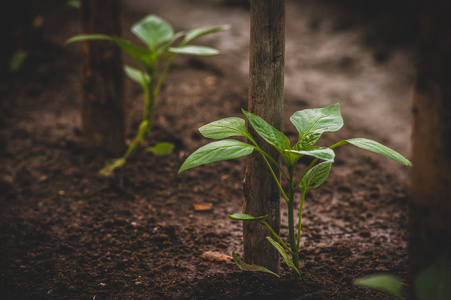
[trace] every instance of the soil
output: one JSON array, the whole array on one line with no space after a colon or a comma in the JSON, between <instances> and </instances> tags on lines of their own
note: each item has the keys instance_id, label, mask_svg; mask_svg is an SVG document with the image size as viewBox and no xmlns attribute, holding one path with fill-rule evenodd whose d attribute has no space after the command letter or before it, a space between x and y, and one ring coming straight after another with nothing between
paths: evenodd
<instances>
[{"instance_id":1,"label":"soil","mask_svg":"<svg viewBox=\"0 0 451 300\"><path fill-rule=\"evenodd\" d=\"M327 183L306 198L301 249L301 278L296 276L282 263L280 279L266 274L242 272L226 258L233 251L242 254L241 223L227 219L226 214L241 212L244 159L218 163L189 170L178 176L177 171L186 157L196 149L208 142L196 129L202 125L222 117L242 116L240 109L247 106L249 19L247 6L241 1L132 0L123 3L124 37L134 40L127 28L149 12L167 19L178 30L231 23L231 30L202 38L198 44L214 46L222 51L221 56L202 58L181 56L176 59L157 105L155 126L148 140L148 146L160 140L175 143L172 155L159 157L140 152L111 178L100 177L97 172L105 162L105 157L83 147L80 114L80 45L63 45L66 39L78 33L79 17L77 10L59 11L46 15L41 37L25 66L0 86L0 299L369 299L392 299L385 294L353 286L353 279L383 271L407 279L407 168L386 159L349 146L337 149L337 158ZM414 53L412 49L411 30L396 25L401 20L365 10L344 8L328 1L287 1L286 87L284 132L294 141L297 132L287 119L297 110L341 103L345 126L339 133L325 135L322 143L328 145L345 138L364 137L380 141L408 157L410 133L410 102L414 80ZM128 137L132 138L140 119L141 94L140 87L127 80L127 101ZM286 207L282 201L282 237L287 238ZM210 210L196 211L194 204L212 205ZM208 251L216 253L213 257L206 255Z\"/></svg>"}]
</instances>

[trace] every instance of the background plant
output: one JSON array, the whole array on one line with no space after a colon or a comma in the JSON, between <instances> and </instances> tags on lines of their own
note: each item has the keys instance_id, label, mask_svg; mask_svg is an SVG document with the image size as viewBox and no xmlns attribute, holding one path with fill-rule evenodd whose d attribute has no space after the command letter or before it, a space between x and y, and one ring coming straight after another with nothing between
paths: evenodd
<instances>
[{"instance_id":1,"label":"background plant","mask_svg":"<svg viewBox=\"0 0 451 300\"><path fill-rule=\"evenodd\" d=\"M139 126L137 135L129 145L123 156L108 163L99 173L105 176L110 176L116 168L122 167L126 162L127 158L135 153L144 141L151 129L154 117L155 103L170 67L174 60L177 54L185 54L207 56L211 56L219 54L218 50L209 47L193 45L187 45L199 37L228 29L227 25L215 27L201 28L195 29L185 32L181 32L175 33L171 25L163 19L153 15L149 15L138 22L131 27L131 31L145 44L145 47L135 44L115 36L110 36L99 34L78 35L69 39L66 43L88 40L106 40L114 43L129 55L133 60L135 67L125 65L124 70L129 78L141 85L144 94L143 105L143 113L142 120ZM145 150L162 155L171 153L173 145L169 143L159 143L153 147L150 147Z\"/></svg>"},{"instance_id":2,"label":"background plant","mask_svg":"<svg viewBox=\"0 0 451 300\"><path fill-rule=\"evenodd\" d=\"M302 230L301 225L304 202L306 196L311 190L320 186L328 178L335 156L333 149L341 145L350 144L366 150L380 154L408 166L412 164L397 152L375 141L363 138L356 138L343 140L329 147L314 146L324 132L336 132L344 125L339 104L335 104L325 108L309 109L296 112L291 116L290 120L299 132L299 139L292 148L289 139L281 132L273 127L260 117L246 111L242 110L256 132L268 143L280 152L285 168L260 148L251 134L247 131L244 119L235 117L222 119L203 126L198 130L204 137L221 140L207 144L190 155L180 168L179 172L204 164L247 156L254 151L259 152L267 165L271 175L276 182L281 194L288 206L288 218L289 240L286 244L275 231L265 222L266 216L253 216L246 214L235 214L227 216L234 220L252 221L259 222L269 230L275 239L267 237L268 241L277 249L284 259L287 265L300 275L299 268L299 256L298 251L300 244ZM251 271L262 271L278 275L261 266L245 264L236 254L232 253L235 262L241 269ZM299 161L306 155L314 158L297 179L295 175ZM297 230L295 226L295 207L294 198L296 191L300 191L301 195L298 212ZM274 168L278 169L288 184L288 190L283 188L279 179L275 174ZM250 144L232 139L226 139L233 136L239 136L247 138Z\"/></svg>"},{"instance_id":3,"label":"background plant","mask_svg":"<svg viewBox=\"0 0 451 300\"><path fill-rule=\"evenodd\" d=\"M418 275L415 280L414 285L416 297L420 300L442 300L451 299L451 259L445 256L443 256L436 261ZM354 284L361 286L378 290L384 291L392 295L396 298L402 300L406 299L402 295L402 288L404 284L402 280L390 274L380 274L376 275L372 275L355 280Z\"/></svg>"}]
</instances>

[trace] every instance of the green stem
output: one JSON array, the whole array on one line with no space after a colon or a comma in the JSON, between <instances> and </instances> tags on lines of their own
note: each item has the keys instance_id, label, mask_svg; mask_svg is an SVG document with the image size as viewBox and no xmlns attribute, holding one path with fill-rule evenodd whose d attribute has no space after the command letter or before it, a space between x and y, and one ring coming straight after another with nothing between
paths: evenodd
<instances>
[{"instance_id":1,"label":"green stem","mask_svg":"<svg viewBox=\"0 0 451 300\"><path fill-rule=\"evenodd\" d=\"M148 124L146 135L150 130L153 122L154 116L155 104L156 96L154 92L155 91L150 91L150 99L148 109L148 114L145 120L147 120Z\"/></svg>"},{"instance_id":2,"label":"green stem","mask_svg":"<svg viewBox=\"0 0 451 300\"><path fill-rule=\"evenodd\" d=\"M158 69L154 66L148 69L148 73L150 77L150 81L148 87L147 86L148 96L148 101L147 105L149 105L144 109L147 111L147 115L144 116L144 120L148 120L148 126L147 131L150 132L150 129L152 125L154 115L155 101L158 94L157 92L156 94L156 78L158 73Z\"/></svg>"},{"instance_id":3,"label":"green stem","mask_svg":"<svg viewBox=\"0 0 451 300\"><path fill-rule=\"evenodd\" d=\"M315 158L304 171L300 178L299 179L295 187L295 191L298 188L301 182L305 175L314 165L318 160L318 158Z\"/></svg>"},{"instance_id":4,"label":"green stem","mask_svg":"<svg viewBox=\"0 0 451 300\"><path fill-rule=\"evenodd\" d=\"M142 119L145 120L147 120L148 119L149 111L148 112L149 108L150 94L148 85L147 87L143 85L143 115Z\"/></svg>"},{"instance_id":5,"label":"green stem","mask_svg":"<svg viewBox=\"0 0 451 300\"><path fill-rule=\"evenodd\" d=\"M301 232L302 216L304 201L306 192L305 194L303 191L301 198L300 206L299 210L298 221L299 222L298 225L297 240L297 244L296 242L297 249L299 249L301 236Z\"/></svg>"},{"instance_id":6,"label":"green stem","mask_svg":"<svg viewBox=\"0 0 451 300\"><path fill-rule=\"evenodd\" d=\"M161 89L161 87L165 79L170 67L174 60L176 56L177 55L173 54L168 58L168 60L161 74L157 86L156 84L155 93L155 97L157 97Z\"/></svg>"},{"instance_id":7,"label":"green stem","mask_svg":"<svg viewBox=\"0 0 451 300\"><path fill-rule=\"evenodd\" d=\"M125 163L126 159L135 153L143 142L147 135L150 130L152 124L154 112L155 100L155 96L153 87L154 83L154 77L152 73L150 84L147 86L143 86L143 118L139 126L138 132L136 136L130 144L122 157L115 160L116 163L111 164L104 167L100 172L107 176L111 175L116 168L122 167ZM147 71L149 72L153 70L150 68Z\"/></svg>"},{"instance_id":8,"label":"green stem","mask_svg":"<svg viewBox=\"0 0 451 300\"><path fill-rule=\"evenodd\" d=\"M346 144L346 141L341 141L333 145L328 147L329 149L333 149L339 146Z\"/></svg>"},{"instance_id":9,"label":"green stem","mask_svg":"<svg viewBox=\"0 0 451 300\"><path fill-rule=\"evenodd\" d=\"M283 247L284 247L292 254L293 254L292 250L290 248L280 237L269 225L266 221L260 221L261 224L265 225L265 226L272 234L280 243Z\"/></svg>"},{"instance_id":10,"label":"green stem","mask_svg":"<svg viewBox=\"0 0 451 300\"><path fill-rule=\"evenodd\" d=\"M288 198L279 181L279 180L275 174L269 162L265 156L266 155L262 155L274 179L275 180L278 187L281 192L281 193L283 197L288 204L289 200L289 196Z\"/></svg>"},{"instance_id":11,"label":"green stem","mask_svg":"<svg viewBox=\"0 0 451 300\"><path fill-rule=\"evenodd\" d=\"M286 180L289 180L289 178L288 176L279 164L268 154L259 148L257 144L255 142L256 148L256 150L265 157L269 158L269 159L278 169Z\"/></svg>"},{"instance_id":12,"label":"green stem","mask_svg":"<svg viewBox=\"0 0 451 300\"><path fill-rule=\"evenodd\" d=\"M125 159L134 154L142 143L143 143L151 127L153 119L155 102L155 98L153 95L153 83L154 85L153 74L150 82L147 87L143 86L143 119L140 124L137 134L133 141L129 146L122 158Z\"/></svg>"},{"instance_id":13,"label":"green stem","mask_svg":"<svg viewBox=\"0 0 451 300\"><path fill-rule=\"evenodd\" d=\"M286 202L288 202L288 198L286 194L281 185L279 180L275 174L269 162L266 157L269 157L271 160L276 166L284 175L284 177L288 179L286 174L282 169L280 165L268 154L261 149L251 135L247 135L247 138L254 144L256 148L255 149L261 154L267 165L282 195Z\"/></svg>"},{"instance_id":14,"label":"green stem","mask_svg":"<svg viewBox=\"0 0 451 300\"><path fill-rule=\"evenodd\" d=\"M293 166L288 166L289 176L290 176L289 181L289 201L287 202L288 206L288 217L289 237L290 243L293 261L294 264L297 269L299 269L299 260L298 251L295 234L294 217L294 195L295 189L293 186L293 176L295 167Z\"/></svg>"}]
</instances>

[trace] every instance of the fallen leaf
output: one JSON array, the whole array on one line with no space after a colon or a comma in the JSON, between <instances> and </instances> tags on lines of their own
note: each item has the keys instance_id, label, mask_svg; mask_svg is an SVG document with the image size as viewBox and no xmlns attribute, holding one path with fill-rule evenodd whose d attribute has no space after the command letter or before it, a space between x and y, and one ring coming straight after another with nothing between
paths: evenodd
<instances>
[{"instance_id":1,"label":"fallen leaf","mask_svg":"<svg viewBox=\"0 0 451 300\"><path fill-rule=\"evenodd\" d=\"M219 252L207 251L208 252L204 252L200 257L207 260L212 261L224 262L228 264L234 264L233 260L231 256L220 253Z\"/></svg>"},{"instance_id":2,"label":"fallen leaf","mask_svg":"<svg viewBox=\"0 0 451 300\"><path fill-rule=\"evenodd\" d=\"M197 211L211 211L213 207L212 203L208 203L206 204L193 204L194 210Z\"/></svg>"}]
</instances>

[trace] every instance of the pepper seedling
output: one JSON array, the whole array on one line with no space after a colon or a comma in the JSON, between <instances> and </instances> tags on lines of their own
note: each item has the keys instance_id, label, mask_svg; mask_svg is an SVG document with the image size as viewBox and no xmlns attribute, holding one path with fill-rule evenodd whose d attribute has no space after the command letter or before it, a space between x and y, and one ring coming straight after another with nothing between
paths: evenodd
<instances>
[{"instance_id":1,"label":"pepper seedling","mask_svg":"<svg viewBox=\"0 0 451 300\"><path fill-rule=\"evenodd\" d=\"M335 132L342 128L343 121L338 103L325 108L307 109L295 112L290 119L299 133L299 139L292 148L289 139L281 132L273 127L260 117L242 109L250 124L261 137L278 151L281 155L285 168L268 154L262 150L246 128L245 120L237 117L226 118L210 123L199 128L200 133L207 138L220 140L203 146L190 155L181 166L179 173L191 168L205 164L247 156L256 150L261 155L268 167L268 171L275 181L288 207L288 219L289 239L287 243L271 228L265 220L267 216L253 216L246 214L238 214L228 215L229 219L258 222L267 228L275 239L267 237L268 241L277 249L284 259L287 265L300 275L299 264L299 250L301 238L301 223L305 197L311 190L320 186L328 178L335 156L333 149L339 146L349 144L387 157L406 166L411 166L410 162L399 153L375 141L363 138L354 138L341 141L328 147L314 146L324 132ZM245 264L233 251L233 259L240 269L251 271L261 271L277 275L261 266ZM304 169L299 178L295 178L295 173L299 162L305 155L313 158L310 164ZM301 198L298 213L298 223L296 231L294 215L294 198L296 190L301 192ZM284 189L274 171L273 166L277 168L288 183L288 190ZM249 144L233 139L227 139L234 136L248 138Z\"/></svg>"},{"instance_id":2,"label":"pepper seedling","mask_svg":"<svg viewBox=\"0 0 451 300\"><path fill-rule=\"evenodd\" d=\"M204 46L190 45L189 43L202 36L229 29L229 25L195 29L185 32L175 33L171 25L161 18L154 15L149 15L139 21L131 27L131 31L144 43L145 47L130 42L115 36L110 36L99 34L78 35L69 39L66 43L90 40L104 40L112 42L118 46L132 58L136 68L126 65L124 67L124 71L129 78L141 85L144 94L143 105L143 115L136 137L130 142L124 155L108 163L99 173L104 176L111 176L115 169L122 167L126 162L127 158L134 154L144 141L150 131L154 117L155 104L169 69L177 54L208 56L219 55L219 50ZM173 145L166 143L159 143L153 147L149 147L145 152L152 152L156 154L165 155L171 152Z\"/></svg>"}]
</instances>

